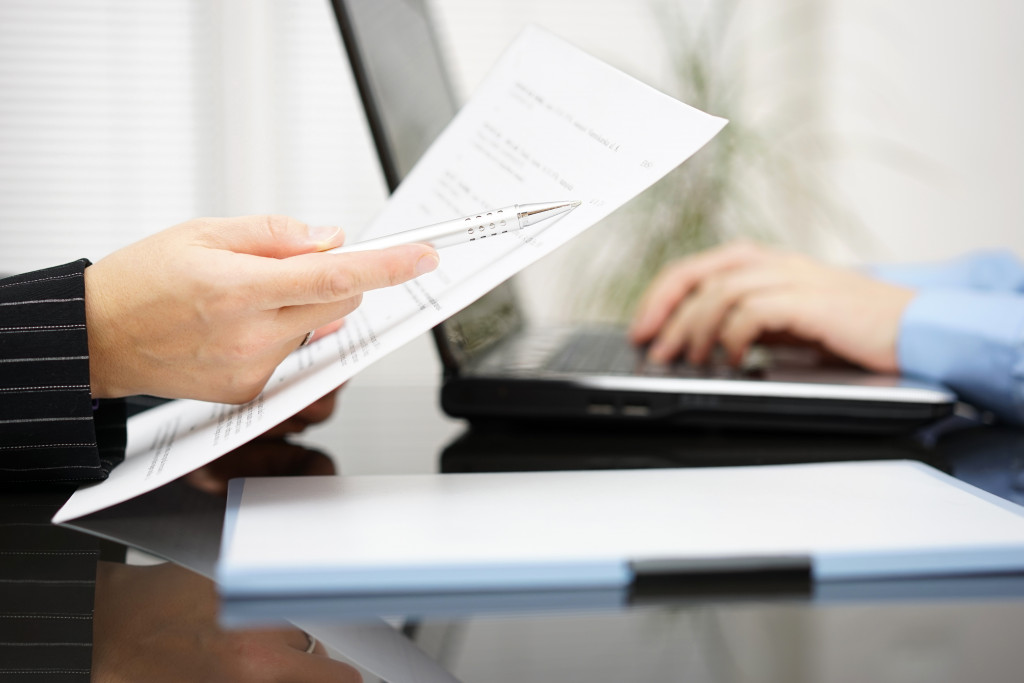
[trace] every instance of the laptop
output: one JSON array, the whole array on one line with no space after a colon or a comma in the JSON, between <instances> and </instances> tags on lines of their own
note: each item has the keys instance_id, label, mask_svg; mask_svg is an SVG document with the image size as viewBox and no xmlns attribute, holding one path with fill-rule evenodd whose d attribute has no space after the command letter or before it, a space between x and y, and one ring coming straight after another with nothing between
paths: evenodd
<instances>
[{"instance_id":1,"label":"laptop","mask_svg":"<svg viewBox=\"0 0 1024 683\"><path fill-rule=\"evenodd\" d=\"M764 429L888 432L909 430L951 414L957 399L947 388L898 377L871 374L850 366L823 366L820 355L807 348L761 348L750 354L742 367L734 369L722 360L699 368L680 363L654 366L627 339L625 329L609 326L532 326L517 299L513 281L508 281L434 329L433 334L444 370L440 404L447 414L476 421L517 420L600 422ZM425 0L331 0L389 190L393 191L456 113L458 107Z\"/></svg>"}]
</instances>

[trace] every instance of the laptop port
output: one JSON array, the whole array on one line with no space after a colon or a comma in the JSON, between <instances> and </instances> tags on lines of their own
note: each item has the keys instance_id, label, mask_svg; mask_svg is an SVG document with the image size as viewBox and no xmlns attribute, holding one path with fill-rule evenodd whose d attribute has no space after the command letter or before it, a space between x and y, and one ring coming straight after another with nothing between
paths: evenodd
<instances>
[{"instance_id":1,"label":"laptop port","mask_svg":"<svg viewBox=\"0 0 1024 683\"><path fill-rule=\"evenodd\" d=\"M605 403L589 403L585 412L592 415L613 415L615 411L615 407L611 404Z\"/></svg>"}]
</instances>

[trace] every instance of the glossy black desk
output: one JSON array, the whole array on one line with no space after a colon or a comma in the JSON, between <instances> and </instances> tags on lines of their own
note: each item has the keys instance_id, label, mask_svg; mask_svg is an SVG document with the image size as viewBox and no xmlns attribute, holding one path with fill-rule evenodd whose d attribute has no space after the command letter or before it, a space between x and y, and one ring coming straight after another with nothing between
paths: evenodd
<instances>
[{"instance_id":1,"label":"glossy black desk","mask_svg":"<svg viewBox=\"0 0 1024 683\"><path fill-rule=\"evenodd\" d=\"M784 682L815 681L1024 681L1024 590L1021 576L986 582L966 579L935 589L912 583L899 590L864 597L853 594L827 602L746 592L694 594L675 601L640 605L628 610L539 610L456 618L418 615L408 629L419 645L464 681L773 681ZM328 426L314 429L302 440L330 456L339 472L346 473L701 466L887 458L917 458L1018 503L1024 501L1024 432L997 427L959 425L917 438L885 438L555 429L520 425L495 425L470 430L438 413L435 387L378 387L354 383L342 391L336 416ZM280 444L266 444L250 462L281 458L280 472L323 472L323 457ZM228 469L240 475L265 473L236 465ZM153 525L141 518L135 530L143 535Z\"/></svg>"}]
</instances>

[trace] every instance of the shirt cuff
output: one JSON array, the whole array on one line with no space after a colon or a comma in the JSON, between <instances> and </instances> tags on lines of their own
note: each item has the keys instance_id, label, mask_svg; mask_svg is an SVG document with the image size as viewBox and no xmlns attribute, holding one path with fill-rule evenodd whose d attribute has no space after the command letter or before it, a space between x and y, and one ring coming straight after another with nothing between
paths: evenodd
<instances>
[{"instance_id":1,"label":"shirt cuff","mask_svg":"<svg viewBox=\"0 0 1024 683\"><path fill-rule=\"evenodd\" d=\"M1015 294L949 289L928 289L918 293L908 306L901 318L898 357L901 371L905 374L942 383L954 390L960 398L982 409L991 411L1002 419L1024 425L1024 297Z\"/></svg>"}]
</instances>

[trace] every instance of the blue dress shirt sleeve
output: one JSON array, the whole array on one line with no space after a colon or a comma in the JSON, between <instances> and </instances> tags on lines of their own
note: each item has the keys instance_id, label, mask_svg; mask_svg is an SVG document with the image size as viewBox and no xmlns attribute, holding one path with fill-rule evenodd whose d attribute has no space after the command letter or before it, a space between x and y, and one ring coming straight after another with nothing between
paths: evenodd
<instances>
[{"instance_id":1,"label":"blue dress shirt sleeve","mask_svg":"<svg viewBox=\"0 0 1024 683\"><path fill-rule=\"evenodd\" d=\"M950 387L964 400L980 408L991 411L1004 420L1024 425L1024 264L1008 250L974 253L946 263L875 267L871 273L880 279L919 290L901 318L898 359L902 373L940 382Z\"/></svg>"},{"instance_id":2,"label":"blue dress shirt sleeve","mask_svg":"<svg viewBox=\"0 0 1024 683\"><path fill-rule=\"evenodd\" d=\"M1014 292L998 292L956 289L930 288L921 290L909 304L901 320L897 359L904 374L938 381L950 387L964 400L980 408L990 410L1002 419L1024 425L1024 295Z\"/></svg>"},{"instance_id":3,"label":"blue dress shirt sleeve","mask_svg":"<svg viewBox=\"0 0 1024 683\"><path fill-rule=\"evenodd\" d=\"M1012 252L1005 250L992 250L975 252L947 262L903 265L873 265L868 272L876 278L898 285L916 289L939 287L991 291L1015 291L1024 294L1024 264Z\"/></svg>"}]
</instances>

